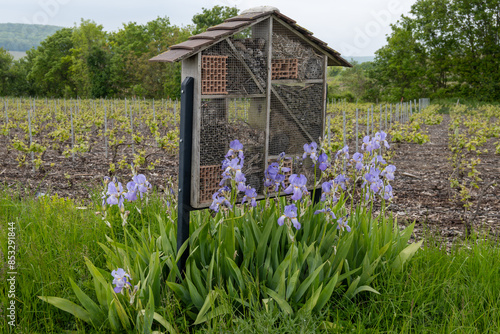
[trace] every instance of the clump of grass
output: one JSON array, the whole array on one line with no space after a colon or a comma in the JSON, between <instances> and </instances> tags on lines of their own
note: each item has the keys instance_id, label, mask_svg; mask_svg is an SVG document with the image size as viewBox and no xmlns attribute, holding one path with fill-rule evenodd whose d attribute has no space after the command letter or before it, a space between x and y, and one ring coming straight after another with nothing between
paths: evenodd
<instances>
[{"instance_id":1,"label":"clump of grass","mask_svg":"<svg viewBox=\"0 0 500 334\"><path fill-rule=\"evenodd\" d=\"M334 295L329 304L321 313L307 315L301 318L295 318L261 308L244 315L232 315L231 319L226 318L226 322L215 319L198 332L216 332L221 326L231 333L343 333L349 332L362 333L496 333L500 331L500 281L497 277L500 273L500 249L496 243L472 238L463 243L455 245L449 254L433 243L417 253L403 272L384 276L376 282L382 282L374 287L382 293L380 295L366 294L351 300Z\"/></svg>"},{"instance_id":2,"label":"clump of grass","mask_svg":"<svg viewBox=\"0 0 500 334\"><path fill-rule=\"evenodd\" d=\"M366 329L382 332L448 333L454 331L472 333L498 332L500 328L500 282L498 278L500 271L500 248L493 242L471 238L464 243L455 245L449 254L435 246L429 246L417 253L403 273L387 277L377 288L381 291L381 295L371 295L369 300L358 299L352 302L345 300L337 301L333 298L329 313L325 315L328 322L335 322L342 318L343 325L357 330Z\"/></svg>"},{"instance_id":3,"label":"clump of grass","mask_svg":"<svg viewBox=\"0 0 500 334\"><path fill-rule=\"evenodd\" d=\"M447 333L452 332L485 333L500 332L500 260L500 249L495 242L472 238L454 246L448 254L433 242L428 242L426 247L416 254L403 271L398 274L382 273L374 286L381 294L362 294L352 300L342 297L341 290L321 312L296 317L287 315L264 304L243 310L233 309L230 314L214 318L205 324L193 326L180 305L167 289L162 302L165 312L164 317L182 332L205 333L225 332L238 333L334 333L357 332L390 333ZM17 303L17 332L36 333L58 333L68 330L84 333L95 333L90 327L78 321L72 316L38 299L37 295L56 295L78 303L68 283L70 277L86 292L92 295L91 278L83 259L85 255L100 267L107 267L98 242L103 242L108 229L99 217L94 214L94 208L78 209L81 203L56 197L38 198L14 195L11 191L1 190L0 195L0 230L1 250L6 255L6 226L11 220L16 223L18 253L17 258L18 271L16 291ZM142 212L148 215L143 221L155 221L148 218L157 214L166 215L165 204L154 202L144 204ZM0 286L0 301L6 306L5 279ZM9 327L5 318L0 317L0 332L7 332Z\"/></svg>"},{"instance_id":4,"label":"clump of grass","mask_svg":"<svg viewBox=\"0 0 500 334\"><path fill-rule=\"evenodd\" d=\"M16 240L17 252L16 257L17 273L16 292L17 322L16 331L27 333L59 333L63 330L84 330L83 324L75 321L74 317L51 306L37 298L38 295L53 294L76 301L73 293L68 287L68 279L71 278L85 290L91 286L90 275L84 264L84 256L91 258L94 262L104 266L104 258L98 243L105 240L106 227L91 207L84 208L79 202L54 196L44 196L36 198L27 194L21 194L3 188L0 192L0 229L1 251L7 255L6 227L9 222L14 222L16 227ZM0 302L5 306L9 301L5 292L4 278L0 286ZM6 332L9 328L6 317L0 317L0 332Z\"/></svg>"}]
</instances>

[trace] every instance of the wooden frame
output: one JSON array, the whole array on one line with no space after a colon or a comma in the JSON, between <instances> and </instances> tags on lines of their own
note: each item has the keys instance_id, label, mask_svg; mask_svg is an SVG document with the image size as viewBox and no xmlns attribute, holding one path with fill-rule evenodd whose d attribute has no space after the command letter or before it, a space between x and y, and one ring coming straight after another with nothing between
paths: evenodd
<instances>
[{"instance_id":1,"label":"wooden frame","mask_svg":"<svg viewBox=\"0 0 500 334\"><path fill-rule=\"evenodd\" d=\"M200 149L202 113L201 106L202 99L224 99L228 104L230 98L246 98L251 100L248 112L254 118L248 121L251 127L264 131L265 137L265 146L263 152L263 170L268 167L269 159L274 158L270 154L270 137L274 134L270 134L271 108L271 99L273 95L282 103L286 113L292 118L308 140L315 141L294 114L293 110L288 107L283 99L273 87L273 84L297 85L312 84L322 84L322 89L321 134L323 138L326 119L327 75L328 56L316 47L313 48L317 54L322 55L324 70L320 79L294 79L272 80L273 28L274 22L278 22L288 28L286 23L272 15L261 19L245 29L252 28L252 38L262 38L266 40L265 54L267 61L267 69L266 88L259 84L251 70L242 59L237 59L243 63L243 69L250 74L252 79L262 93L245 95L241 94L218 94L202 95L201 79L202 73L202 51L207 48L201 49L188 58L182 60L182 80L189 76L195 79L194 97L192 165L191 171L192 185L190 202L193 208L201 209L210 206L208 202L200 202ZM229 36L222 39L217 43L224 42L243 29L239 29ZM313 46L311 42L302 37L301 39ZM259 194L258 199L263 199L263 195ZM230 42L229 47L235 48ZM301 35L295 32L299 36Z\"/></svg>"}]
</instances>

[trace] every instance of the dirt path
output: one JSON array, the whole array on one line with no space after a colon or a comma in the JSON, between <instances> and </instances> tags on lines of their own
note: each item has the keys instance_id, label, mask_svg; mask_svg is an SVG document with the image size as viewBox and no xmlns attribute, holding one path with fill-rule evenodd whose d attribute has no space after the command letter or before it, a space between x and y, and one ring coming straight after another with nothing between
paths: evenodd
<instances>
[{"instance_id":1,"label":"dirt path","mask_svg":"<svg viewBox=\"0 0 500 334\"><path fill-rule=\"evenodd\" d=\"M486 145L488 152L480 155L481 162L478 168L482 180L481 187L472 194L472 213L464 214L460 201L454 200L449 180L452 170L451 164L449 160L450 152L448 145L448 128L450 119L448 115L444 115L443 122L439 125L435 125L427 127L430 142L421 145L410 143L393 144L394 155L393 164L397 166L396 179L393 185L395 198L391 208L400 221L417 221L416 233L419 233L424 225L439 233L442 237L452 240L463 235L465 229L464 220L475 215L475 218L472 223L474 228L490 229L492 233L498 235L500 228L500 156L494 154L495 150L493 143L495 138L489 139ZM493 180L498 184L493 187L483 188ZM481 202L478 208L477 203L481 197Z\"/></svg>"}]
</instances>

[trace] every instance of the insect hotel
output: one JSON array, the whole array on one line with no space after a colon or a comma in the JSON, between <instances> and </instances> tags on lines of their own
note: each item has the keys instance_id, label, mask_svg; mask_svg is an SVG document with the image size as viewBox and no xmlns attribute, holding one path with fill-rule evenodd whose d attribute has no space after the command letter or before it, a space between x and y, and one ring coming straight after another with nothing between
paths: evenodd
<instances>
[{"instance_id":1,"label":"insect hotel","mask_svg":"<svg viewBox=\"0 0 500 334\"><path fill-rule=\"evenodd\" d=\"M286 152L291 173L301 173L311 178L311 167L302 165L301 158L304 144L318 141L323 136L326 108L327 82L327 66L352 66L338 53L290 18L282 14L275 7L260 7L244 11L241 15L228 19L224 23L214 26L182 43L171 46L168 51L151 59L157 62L173 62L182 61L182 78L194 77L190 206L194 208L208 207L212 201L212 194L220 188L221 164L232 140L238 139L244 146L245 160L243 171L246 175L248 185L255 188L260 195L264 194L264 172L268 165L278 159L280 152Z\"/></svg>"}]
</instances>

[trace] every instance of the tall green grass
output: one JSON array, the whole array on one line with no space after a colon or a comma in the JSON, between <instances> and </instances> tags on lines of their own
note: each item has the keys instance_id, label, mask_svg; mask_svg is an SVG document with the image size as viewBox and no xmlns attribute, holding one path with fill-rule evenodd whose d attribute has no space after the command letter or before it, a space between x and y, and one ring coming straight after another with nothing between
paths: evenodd
<instances>
[{"instance_id":1,"label":"tall green grass","mask_svg":"<svg viewBox=\"0 0 500 334\"><path fill-rule=\"evenodd\" d=\"M379 288L382 293L379 297L371 295L370 299L349 303L332 301L332 310L348 323L356 324L356 329L364 328L372 329L376 332L419 333L498 333L500 329L500 261L500 249L496 243L472 238L462 244L455 245L449 254L433 245L425 248L413 258L404 273L388 277Z\"/></svg>"},{"instance_id":2,"label":"tall green grass","mask_svg":"<svg viewBox=\"0 0 500 334\"><path fill-rule=\"evenodd\" d=\"M211 325L203 329L210 333L218 333L222 325L233 333L406 333L496 333L500 332L500 249L496 243L473 239L462 244L456 244L449 254L435 245L428 246L416 254L402 273L384 277L381 284L374 287L382 293L379 295L369 294L350 300L334 296L327 307L321 313L303 318L292 318L278 312L267 312L263 309L253 311L248 315L236 315L234 319L227 318L222 324L220 319L213 320Z\"/></svg>"},{"instance_id":3,"label":"tall green grass","mask_svg":"<svg viewBox=\"0 0 500 334\"><path fill-rule=\"evenodd\" d=\"M500 249L496 242L471 239L453 247L449 254L431 242L413 257L401 274L382 273L375 287L382 295L362 294L352 300L335 295L321 313L297 317L285 315L277 308L258 305L253 309L243 311L235 309L229 314L212 319L203 325L194 326L168 291L162 304L171 306L166 317L181 332L204 333L346 333L500 333ZM66 331L82 333L95 333L92 329L68 314L36 298L40 295L50 295L68 299L78 303L69 283L69 278L73 279L85 293L92 295L91 278L83 259L86 255L97 267L106 268L103 252L97 243L105 241L105 235L109 230L94 212L97 208L78 209L83 203L52 197L36 199L3 189L0 193L0 249L6 254L6 226L9 221L16 221L18 251L17 256L17 326L14 333L60 333ZM167 208L163 200L155 200L143 204L141 224L149 224L155 214L167 216ZM0 300L5 307L8 301L6 294L6 282L3 275L0 285ZM9 327L5 318L0 315L0 333L9 333Z\"/></svg>"},{"instance_id":4,"label":"tall green grass","mask_svg":"<svg viewBox=\"0 0 500 334\"><path fill-rule=\"evenodd\" d=\"M87 256L102 266L104 258L97 242L105 240L105 225L91 208L84 209L83 204L62 198L45 196L36 199L28 194L2 190L0 194L0 231L1 249L3 254L7 254L6 229L8 222L16 222L16 241L17 251L16 262L18 275L16 288L17 320L16 333L58 333L64 330L74 330L83 329L83 325L70 316L39 300L36 295L55 294L72 300L76 300L68 284L68 279L72 278L85 290L90 284L90 275L84 264L83 257ZM4 305L8 304L5 277L0 284L0 302ZM8 332L7 319L0 317L0 333Z\"/></svg>"}]
</instances>

